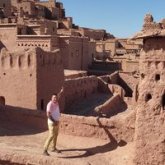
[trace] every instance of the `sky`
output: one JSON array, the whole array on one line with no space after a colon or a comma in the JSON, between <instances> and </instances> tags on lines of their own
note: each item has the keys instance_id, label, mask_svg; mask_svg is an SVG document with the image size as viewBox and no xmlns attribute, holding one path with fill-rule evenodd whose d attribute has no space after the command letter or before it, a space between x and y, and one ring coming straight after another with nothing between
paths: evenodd
<instances>
[{"instance_id":1,"label":"sky","mask_svg":"<svg viewBox=\"0 0 165 165\"><path fill-rule=\"evenodd\" d=\"M62 2L65 9L66 16L68 17L72 17L73 19L73 23L80 26L80 27L84 27L96 29L104 29L108 32L112 34L116 37L123 38L131 37L132 36L141 30L143 25L144 20L144 16L149 13L153 15L155 23L156 22L160 22L164 17L165 19L165 0L57 0L57 2Z\"/></svg>"}]
</instances>

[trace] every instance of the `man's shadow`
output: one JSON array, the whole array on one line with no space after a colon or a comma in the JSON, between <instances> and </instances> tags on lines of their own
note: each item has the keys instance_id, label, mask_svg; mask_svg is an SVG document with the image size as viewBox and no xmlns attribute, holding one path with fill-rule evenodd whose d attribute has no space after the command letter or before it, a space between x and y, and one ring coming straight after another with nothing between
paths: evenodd
<instances>
[{"instance_id":1,"label":"man's shadow","mask_svg":"<svg viewBox=\"0 0 165 165\"><path fill-rule=\"evenodd\" d=\"M100 119L98 116L97 121L100 127L104 129L104 130L108 136L109 140L109 142L101 146L91 147L92 148L76 149L67 149L61 150L61 152L64 151L85 151L85 153L81 155L77 155L73 156L61 157L64 158L81 158L90 156L101 153L105 153L116 149L119 145L121 147L126 145L127 144L124 140L120 140L118 143L117 141L112 135L109 131L107 127L102 125L101 121L100 123Z\"/></svg>"}]
</instances>

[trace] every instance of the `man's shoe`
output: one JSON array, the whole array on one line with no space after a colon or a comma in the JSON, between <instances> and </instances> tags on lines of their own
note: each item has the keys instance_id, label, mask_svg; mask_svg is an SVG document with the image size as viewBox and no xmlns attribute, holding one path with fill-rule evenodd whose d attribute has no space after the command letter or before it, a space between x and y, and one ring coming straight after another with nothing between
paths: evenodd
<instances>
[{"instance_id":1,"label":"man's shoe","mask_svg":"<svg viewBox=\"0 0 165 165\"><path fill-rule=\"evenodd\" d=\"M46 149L43 153L43 155L48 156L50 155L47 151Z\"/></svg>"},{"instance_id":2,"label":"man's shoe","mask_svg":"<svg viewBox=\"0 0 165 165\"><path fill-rule=\"evenodd\" d=\"M61 153L61 151L55 148L56 149L52 149L51 151L57 153Z\"/></svg>"}]
</instances>

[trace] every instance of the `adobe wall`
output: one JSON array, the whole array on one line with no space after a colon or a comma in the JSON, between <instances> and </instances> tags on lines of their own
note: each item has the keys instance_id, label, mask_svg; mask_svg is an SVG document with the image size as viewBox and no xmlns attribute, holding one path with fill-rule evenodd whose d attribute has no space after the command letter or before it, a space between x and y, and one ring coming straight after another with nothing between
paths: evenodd
<instances>
[{"instance_id":1,"label":"adobe wall","mask_svg":"<svg viewBox=\"0 0 165 165\"><path fill-rule=\"evenodd\" d=\"M150 38L149 41L148 39L144 45L144 49L143 47L144 51L148 51L151 50L151 45L152 47L152 49L156 50L160 50L161 49L165 50L165 44L164 46L165 38L163 37L153 37L155 38Z\"/></svg>"},{"instance_id":2,"label":"adobe wall","mask_svg":"<svg viewBox=\"0 0 165 165\"><path fill-rule=\"evenodd\" d=\"M6 104L9 105L21 107L25 107L31 109L36 109L37 107L36 96L37 92L36 90L37 86L36 67L36 55L35 51L30 51L14 53L10 53L6 50L4 48L1 50L0 57L0 75L1 79L0 84L1 88L0 92L0 96L4 97ZM29 92L32 91L34 92Z\"/></svg>"},{"instance_id":3,"label":"adobe wall","mask_svg":"<svg viewBox=\"0 0 165 165\"><path fill-rule=\"evenodd\" d=\"M61 58L60 50L58 49L53 52L46 52L39 48L38 47L36 52L37 60L37 71L36 69L37 75L37 105L38 109L44 110L46 109L46 105L51 98L52 94L57 93L59 93L61 89L64 84L64 73L62 57ZM64 102L60 103L63 104L60 106L64 106Z\"/></svg>"},{"instance_id":4,"label":"adobe wall","mask_svg":"<svg viewBox=\"0 0 165 165\"><path fill-rule=\"evenodd\" d=\"M82 48L83 46L82 50L82 54L83 52L82 57L82 70L88 70L88 67L92 64L93 58L95 51L95 43L90 41L86 38L84 38L82 42Z\"/></svg>"},{"instance_id":5,"label":"adobe wall","mask_svg":"<svg viewBox=\"0 0 165 165\"><path fill-rule=\"evenodd\" d=\"M5 17L11 16L11 0L1 0L0 3L0 7L3 8Z\"/></svg>"},{"instance_id":6,"label":"adobe wall","mask_svg":"<svg viewBox=\"0 0 165 165\"><path fill-rule=\"evenodd\" d=\"M64 83L65 89L65 107L67 107L74 103L77 99L78 100L88 97L92 94L97 92L98 90L98 81L97 77L93 76L88 76L90 77L82 77L74 79L69 80L65 80L65 85Z\"/></svg>"},{"instance_id":7,"label":"adobe wall","mask_svg":"<svg viewBox=\"0 0 165 165\"><path fill-rule=\"evenodd\" d=\"M85 59L85 58L88 54L87 55L88 51L88 40L87 40L83 38L79 38L75 37L77 38L70 38L69 43L69 55L68 53L69 59L69 63L68 61L69 65L68 68L70 69L83 70L83 59Z\"/></svg>"},{"instance_id":8,"label":"adobe wall","mask_svg":"<svg viewBox=\"0 0 165 165\"><path fill-rule=\"evenodd\" d=\"M114 39L110 40L102 41L96 41L96 56L95 54L96 59L104 59L104 55L107 59L107 57L111 58L114 57L115 53L116 55L116 40Z\"/></svg>"},{"instance_id":9,"label":"adobe wall","mask_svg":"<svg viewBox=\"0 0 165 165\"><path fill-rule=\"evenodd\" d=\"M90 63L91 65L92 54L89 54L88 49L89 51L89 43L87 38L73 37L64 36L60 36L59 39L60 47L62 56L64 60L64 67L65 69L78 70L86 69L86 68Z\"/></svg>"},{"instance_id":10,"label":"adobe wall","mask_svg":"<svg viewBox=\"0 0 165 165\"><path fill-rule=\"evenodd\" d=\"M110 87L111 85L114 89L111 89L111 87L110 88L111 92L113 93L115 93L115 90L115 85L117 90L116 92L122 96L127 97L132 97L133 95L134 90L136 87L139 81L139 78L138 77L134 77L133 75L129 73L119 72L115 72L109 75L100 76L100 78L104 80L106 82L110 84ZM117 87L117 85L118 85L120 86ZM114 92L113 91L114 90L114 91Z\"/></svg>"},{"instance_id":11,"label":"adobe wall","mask_svg":"<svg viewBox=\"0 0 165 165\"><path fill-rule=\"evenodd\" d=\"M51 51L52 49L51 42L52 44L52 39L50 35L41 36L37 35L17 35L16 44L17 44L17 48L19 49L23 49L39 47L46 51Z\"/></svg>"},{"instance_id":12,"label":"adobe wall","mask_svg":"<svg viewBox=\"0 0 165 165\"><path fill-rule=\"evenodd\" d=\"M165 55L164 38L157 38L153 38L145 39L144 49L141 53L140 68L140 73L141 77L140 82L138 86L138 98L137 96L138 102L137 108L136 123L136 135L135 133L136 150L135 163L140 165L149 164L156 165L160 164L161 165L165 164L165 136L164 132L165 128L165 111L164 107L165 103L165 89L164 84L165 78L165 74L164 70L165 66Z\"/></svg>"},{"instance_id":13,"label":"adobe wall","mask_svg":"<svg viewBox=\"0 0 165 165\"><path fill-rule=\"evenodd\" d=\"M63 64L65 69L69 69L68 65L69 67L69 38L65 37L59 37L58 40L59 38L59 42L61 53L63 60Z\"/></svg>"},{"instance_id":14,"label":"adobe wall","mask_svg":"<svg viewBox=\"0 0 165 165\"><path fill-rule=\"evenodd\" d=\"M0 24L0 39L1 41L6 47L9 51L13 52L16 46L16 41L17 29L16 24Z\"/></svg>"},{"instance_id":15,"label":"adobe wall","mask_svg":"<svg viewBox=\"0 0 165 165\"><path fill-rule=\"evenodd\" d=\"M97 30L86 28L79 28L79 30L78 30L82 36L86 36L92 39L97 40L103 40L105 33L106 33L105 30Z\"/></svg>"},{"instance_id":16,"label":"adobe wall","mask_svg":"<svg viewBox=\"0 0 165 165\"><path fill-rule=\"evenodd\" d=\"M131 112L127 113L124 115L120 115L113 117L109 119L103 118L90 117L86 117L70 115L66 115L62 114L61 118L60 127L60 132L66 134L77 136L90 137L103 139L110 140L118 142L122 141L126 143L133 141L134 130L135 118L135 114L132 110ZM38 111L30 111L27 109L17 108L9 106L5 106L0 108L0 119L2 117L6 119L10 120L16 123L20 123L24 125L27 125L34 128L43 130L43 131L47 129L47 122L46 115L44 112Z\"/></svg>"},{"instance_id":17,"label":"adobe wall","mask_svg":"<svg viewBox=\"0 0 165 165\"><path fill-rule=\"evenodd\" d=\"M64 72L65 80L70 79L72 79L82 77L86 77L87 75L87 71L83 71L71 70L66 70L65 68Z\"/></svg>"},{"instance_id":18,"label":"adobe wall","mask_svg":"<svg viewBox=\"0 0 165 165\"><path fill-rule=\"evenodd\" d=\"M122 70L125 72L132 72L139 71L139 60L124 60L126 61L122 61L122 66L123 64Z\"/></svg>"},{"instance_id":19,"label":"adobe wall","mask_svg":"<svg viewBox=\"0 0 165 165\"><path fill-rule=\"evenodd\" d=\"M106 117L110 117L117 114L118 113L119 113L126 110L127 109L127 105L126 104L123 100L119 94L115 94L103 104L99 106L98 105L95 109L95 111L98 113L106 115Z\"/></svg>"}]
</instances>

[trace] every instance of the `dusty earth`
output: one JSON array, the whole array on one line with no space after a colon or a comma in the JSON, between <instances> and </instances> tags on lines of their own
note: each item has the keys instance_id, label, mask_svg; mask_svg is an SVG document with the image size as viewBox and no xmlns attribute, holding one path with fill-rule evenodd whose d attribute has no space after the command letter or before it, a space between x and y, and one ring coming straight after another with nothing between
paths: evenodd
<instances>
[{"instance_id":1,"label":"dusty earth","mask_svg":"<svg viewBox=\"0 0 165 165\"><path fill-rule=\"evenodd\" d=\"M121 146L117 144L112 144L110 141L84 137L77 137L69 135L59 134L58 143L57 147L63 152L59 153L60 154L49 152L50 156L42 156L43 144L47 136L48 132L43 130L38 130L34 128L30 128L21 124L13 123L9 121L1 120L0 123L0 165L6 165L13 164L18 165L22 164L31 165L87 165L133 165L134 147L134 143L127 143L127 145Z\"/></svg>"}]
</instances>

